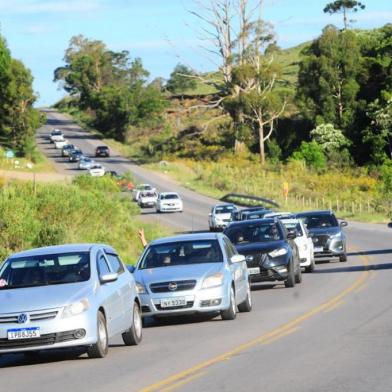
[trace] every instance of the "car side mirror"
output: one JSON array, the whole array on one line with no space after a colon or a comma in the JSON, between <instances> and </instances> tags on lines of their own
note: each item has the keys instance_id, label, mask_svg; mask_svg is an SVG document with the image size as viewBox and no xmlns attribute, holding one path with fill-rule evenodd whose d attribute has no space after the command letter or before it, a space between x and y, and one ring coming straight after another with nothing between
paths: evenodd
<instances>
[{"instance_id":1,"label":"car side mirror","mask_svg":"<svg viewBox=\"0 0 392 392\"><path fill-rule=\"evenodd\" d=\"M118 278L118 273L107 273L109 274L104 274L100 276L100 282L103 284L110 283L116 281Z\"/></svg>"},{"instance_id":2,"label":"car side mirror","mask_svg":"<svg viewBox=\"0 0 392 392\"><path fill-rule=\"evenodd\" d=\"M295 240L293 239L297 238L297 234L294 232L290 232L288 233L287 234L287 239L291 240Z\"/></svg>"},{"instance_id":3,"label":"car side mirror","mask_svg":"<svg viewBox=\"0 0 392 392\"><path fill-rule=\"evenodd\" d=\"M126 267L130 273L134 273L135 269L136 269L134 265L127 265Z\"/></svg>"},{"instance_id":4,"label":"car side mirror","mask_svg":"<svg viewBox=\"0 0 392 392\"><path fill-rule=\"evenodd\" d=\"M348 222L347 221L343 221L341 222L340 223L340 227L347 227L348 226Z\"/></svg>"},{"instance_id":5,"label":"car side mirror","mask_svg":"<svg viewBox=\"0 0 392 392\"><path fill-rule=\"evenodd\" d=\"M245 261L245 256L243 255L233 255L230 260L231 260L232 263L240 263Z\"/></svg>"}]
</instances>

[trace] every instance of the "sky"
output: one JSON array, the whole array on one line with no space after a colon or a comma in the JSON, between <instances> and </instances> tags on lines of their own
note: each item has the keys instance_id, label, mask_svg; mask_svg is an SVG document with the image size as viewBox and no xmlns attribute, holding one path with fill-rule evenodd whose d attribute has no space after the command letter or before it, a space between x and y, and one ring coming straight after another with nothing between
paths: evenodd
<instances>
[{"instance_id":1,"label":"sky","mask_svg":"<svg viewBox=\"0 0 392 392\"><path fill-rule=\"evenodd\" d=\"M132 58L140 57L151 78L160 77L168 78L175 65L180 62L200 71L216 70L216 64L202 47L203 43L200 39L200 23L189 11L198 9L197 0L0 0L0 32L6 39L13 57L22 60L31 71L34 77L34 89L39 97L36 106L48 106L62 98L65 94L53 80L53 71L63 64L64 53L72 36L82 34L88 38L105 42L109 49L116 51L128 50ZM288 48L317 37L325 25L332 24L342 27L342 19L341 15L331 16L322 12L327 0L264 0L263 18L274 24L279 47ZM366 9L352 16L356 21L355 28L374 28L392 22L392 0L361 0L366 5Z\"/></svg>"}]
</instances>

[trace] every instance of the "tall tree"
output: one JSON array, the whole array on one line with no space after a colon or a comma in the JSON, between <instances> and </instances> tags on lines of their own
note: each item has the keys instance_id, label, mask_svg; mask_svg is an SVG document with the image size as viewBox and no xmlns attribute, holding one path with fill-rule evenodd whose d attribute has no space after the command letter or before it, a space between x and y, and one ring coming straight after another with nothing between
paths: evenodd
<instances>
[{"instance_id":1,"label":"tall tree","mask_svg":"<svg viewBox=\"0 0 392 392\"><path fill-rule=\"evenodd\" d=\"M348 30L349 22L353 22L348 20L348 13L353 12L357 12L360 10L364 10L366 6L359 1L353 0L336 0L327 4L324 9L324 13L334 14L339 13L343 14L344 25L344 29Z\"/></svg>"},{"instance_id":2,"label":"tall tree","mask_svg":"<svg viewBox=\"0 0 392 392\"><path fill-rule=\"evenodd\" d=\"M169 79L166 85L167 90L175 94L183 94L187 90L192 90L197 87L197 83L195 77L196 75L194 71L185 65L181 64L177 64L175 68L171 74Z\"/></svg>"}]
</instances>

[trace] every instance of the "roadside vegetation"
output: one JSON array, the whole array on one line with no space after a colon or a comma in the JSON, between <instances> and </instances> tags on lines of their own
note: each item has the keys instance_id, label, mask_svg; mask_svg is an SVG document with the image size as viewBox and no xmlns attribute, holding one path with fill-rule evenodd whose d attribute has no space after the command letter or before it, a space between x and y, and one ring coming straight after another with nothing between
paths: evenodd
<instances>
[{"instance_id":1,"label":"roadside vegetation","mask_svg":"<svg viewBox=\"0 0 392 392\"><path fill-rule=\"evenodd\" d=\"M115 248L126 263L134 263L142 249L137 233L140 228L144 228L148 240L164 235L166 231L158 225L142 223L138 218L139 210L136 204L129 197L122 194L120 188L114 180L108 177L94 178L87 176L77 176L72 184L35 184L31 182L6 182L0 178L0 256L1 260L11 253L29 248L67 243L100 242L109 244Z\"/></svg>"}]
</instances>

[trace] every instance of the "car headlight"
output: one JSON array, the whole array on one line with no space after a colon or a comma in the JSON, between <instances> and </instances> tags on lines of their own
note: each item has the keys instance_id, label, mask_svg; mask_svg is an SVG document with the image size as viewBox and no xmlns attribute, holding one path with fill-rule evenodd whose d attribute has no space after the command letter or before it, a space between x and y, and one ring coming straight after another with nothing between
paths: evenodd
<instances>
[{"instance_id":1,"label":"car headlight","mask_svg":"<svg viewBox=\"0 0 392 392\"><path fill-rule=\"evenodd\" d=\"M202 285L202 289L205 289L214 287L218 287L222 285L223 285L224 275L221 273L216 273L205 278Z\"/></svg>"},{"instance_id":2,"label":"car headlight","mask_svg":"<svg viewBox=\"0 0 392 392\"><path fill-rule=\"evenodd\" d=\"M86 298L71 304L64 307L62 316L63 318L75 316L80 314L89 309L89 302L87 298Z\"/></svg>"},{"instance_id":3,"label":"car headlight","mask_svg":"<svg viewBox=\"0 0 392 392\"><path fill-rule=\"evenodd\" d=\"M136 282L136 290L138 294L143 294L147 293L147 291L144 285L138 282Z\"/></svg>"},{"instance_id":4,"label":"car headlight","mask_svg":"<svg viewBox=\"0 0 392 392\"><path fill-rule=\"evenodd\" d=\"M330 238L335 239L342 239L342 233L338 233L330 236L332 237Z\"/></svg>"},{"instance_id":5,"label":"car headlight","mask_svg":"<svg viewBox=\"0 0 392 392\"><path fill-rule=\"evenodd\" d=\"M288 251L287 248L279 248L281 249L277 249L267 254L272 258L274 258L286 255Z\"/></svg>"}]
</instances>

